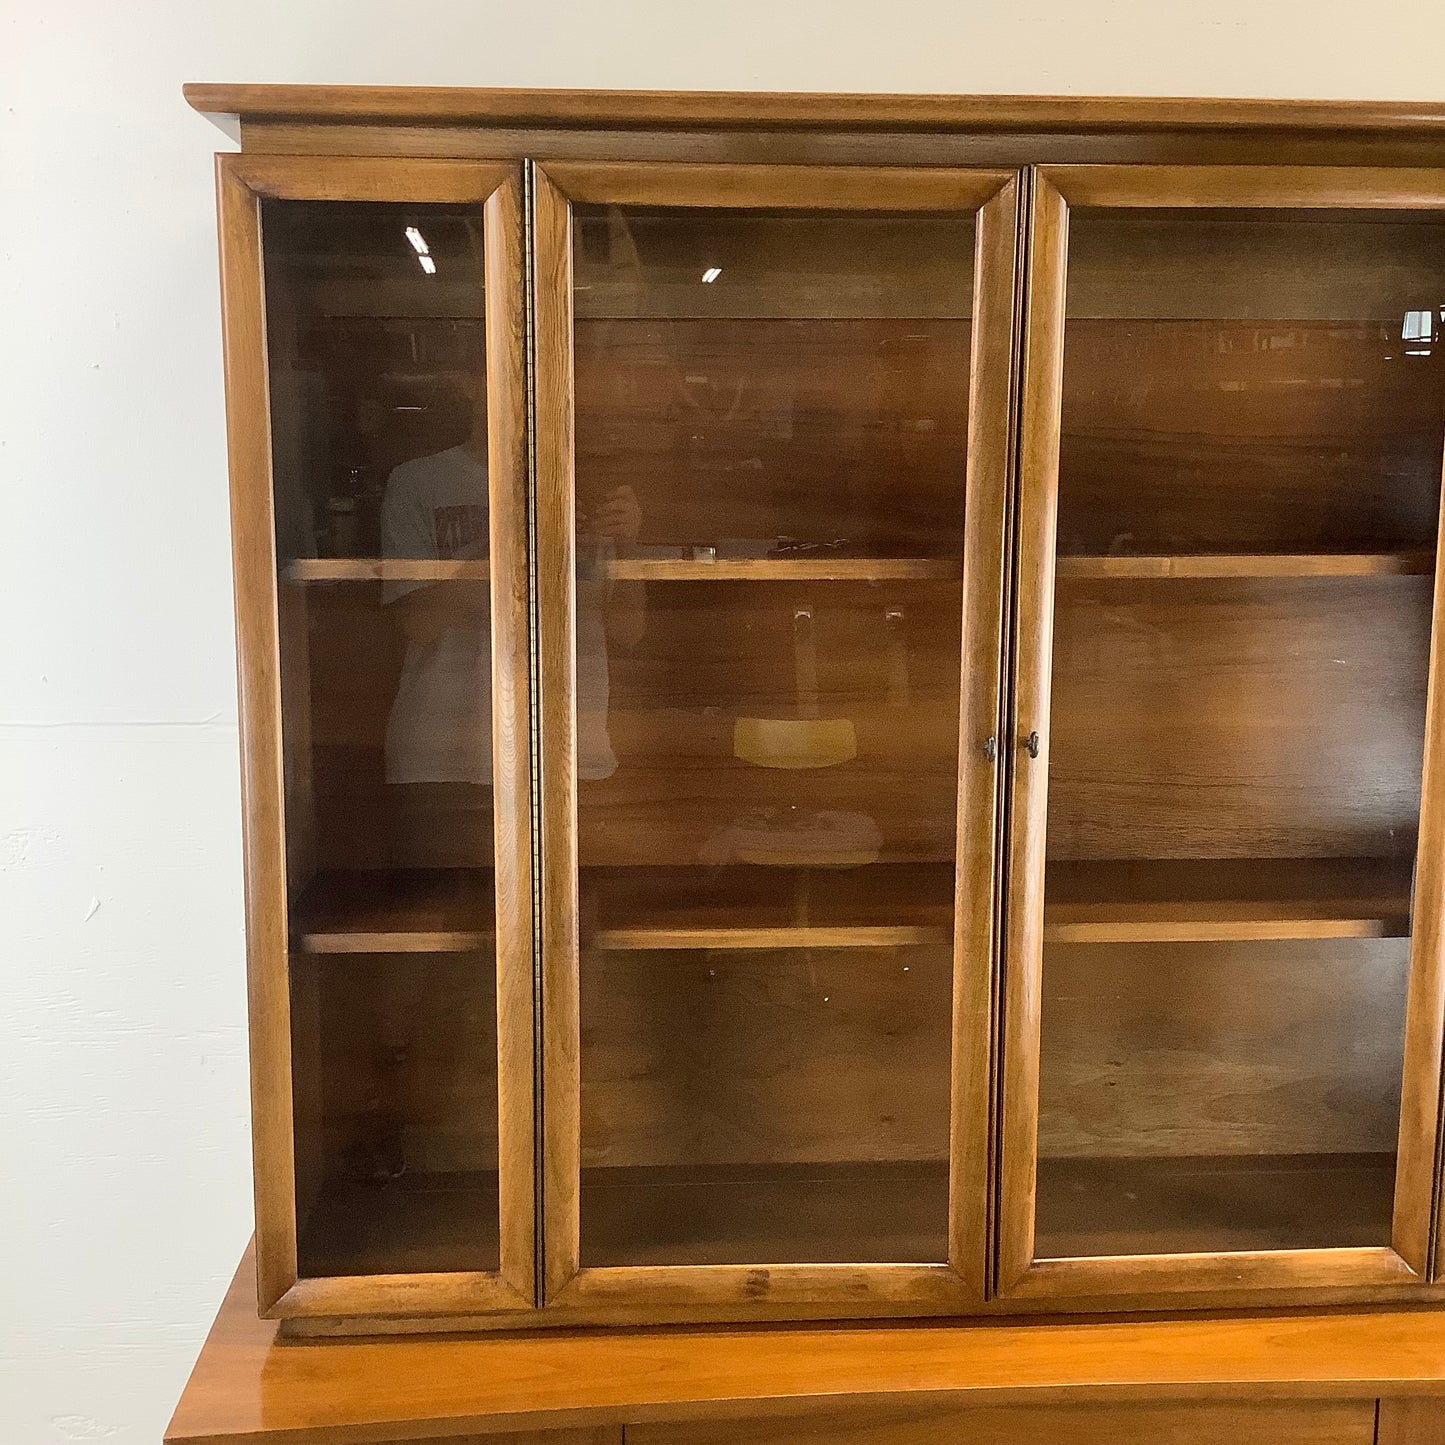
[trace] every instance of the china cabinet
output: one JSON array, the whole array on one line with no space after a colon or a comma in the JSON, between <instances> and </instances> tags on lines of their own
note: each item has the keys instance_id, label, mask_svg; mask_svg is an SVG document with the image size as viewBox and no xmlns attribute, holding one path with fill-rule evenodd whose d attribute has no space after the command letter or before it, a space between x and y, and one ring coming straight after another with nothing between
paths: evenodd
<instances>
[{"instance_id":1,"label":"china cabinet","mask_svg":"<svg viewBox=\"0 0 1445 1445\"><path fill-rule=\"evenodd\" d=\"M1445 109L1383 106L449 92L190 86L193 106L240 117L242 150L217 162L241 683L260 1309L301 1332L1438 1302L1445 829L1436 555L1445 431L1445 169L1434 169Z\"/></svg>"}]
</instances>

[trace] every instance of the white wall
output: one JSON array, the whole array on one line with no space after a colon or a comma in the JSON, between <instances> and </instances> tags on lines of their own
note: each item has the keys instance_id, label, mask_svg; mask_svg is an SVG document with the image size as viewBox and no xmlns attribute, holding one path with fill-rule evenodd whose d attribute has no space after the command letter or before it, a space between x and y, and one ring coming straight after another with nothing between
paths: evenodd
<instances>
[{"instance_id":1,"label":"white wall","mask_svg":"<svg viewBox=\"0 0 1445 1445\"><path fill-rule=\"evenodd\" d=\"M655 0L396 3L389 0L0 0L0 1029L0 1441L14 1445L70 1440L156 1441L250 1228L236 734L210 157L225 142L180 99L184 80L1401 98L1445 99L1440 0L1219 0L1204 6L1145 0Z\"/></svg>"}]
</instances>

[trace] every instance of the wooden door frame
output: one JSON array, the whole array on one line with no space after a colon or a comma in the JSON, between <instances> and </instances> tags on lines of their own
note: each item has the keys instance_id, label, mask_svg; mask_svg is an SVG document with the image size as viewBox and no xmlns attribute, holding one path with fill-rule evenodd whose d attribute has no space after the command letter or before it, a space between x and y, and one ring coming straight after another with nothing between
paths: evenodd
<instances>
[{"instance_id":1,"label":"wooden door frame","mask_svg":"<svg viewBox=\"0 0 1445 1445\"><path fill-rule=\"evenodd\" d=\"M1006 523L1009 481L1019 179L1016 171L540 161L532 165L534 257L535 417L541 799L544 1304L609 1318L715 1318L952 1313L975 1307L986 1298L994 958L995 840L1000 771L985 742L998 733ZM772 207L803 211L964 212L977 216L964 546L964 616L955 918L948 1264L839 1264L582 1267L580 1260L580 956L573 656L575 649L572 214L573 202L705 208Z\"/></svg>"},{"instance_id":2,"label":"wooden door frame","mask_svg":"<svg viewBox=\"0 0 1445 1445\"><path fill-rule=\"evenodd\" d=\"M1034 1258L1044 877L1056 518L1069 213L1071 208L1445 211L1445 170L1320 167L1085 165L1039 167L1032 177L1020 430L1014 717L1008 736L1011 801L1004 953L1002 1081L996 1287L1001 1297L1045 1302L1184 1296L1237 1301L1243 1294L1303 1290L1375 1290L1423 1285L1431 1273L1440 1139L1442 1022L1445 1018L1445 706L1445 569L1436 566L1423 776L1394 1214L1391 1246L1038 1260ZM1020 740L1038 733L1037 756L1026 756Z\"/></svg>"},{"instance_id":3,"label":"wooden door frame","mask_svg":"<svg viewBox=\"0 0 1445 1445\"><path fill-rule=\"evenodd\" d=\"M217 157L218 213L238 659L258 1285L261 1313L271 1318L488 1313L531 1309L535 1300L533 986L531 842L529 634L523 181L518 164L470 161L222 154ZM292 1085L281 663L260 204L269 200L474 204L483 208L490 494L500 1224L499 1271L303 1278L298 1273Z\"/></svg>"}]
</instances>

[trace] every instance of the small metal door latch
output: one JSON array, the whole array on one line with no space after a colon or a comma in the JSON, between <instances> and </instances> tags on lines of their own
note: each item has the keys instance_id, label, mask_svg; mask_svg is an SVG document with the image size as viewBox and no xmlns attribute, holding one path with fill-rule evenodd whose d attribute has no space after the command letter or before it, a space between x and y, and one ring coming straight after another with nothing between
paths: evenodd
<instances>
[{"instance_id":1,"label":"small metal door latch","mask_svg":"<svg viewBox=\"0 0 1445 1445\"><path fill-rule=\"evenodd\" d=\"M982 752L987 761L994 762L997 757L997 736L991 734L982 745Z\"/></svg>"},{"instance_id":2,"label":"small metal door latch","mask_svg":"<svg viewBox=\"0 0 1445 1445\"><path fill-rule=\"evenodd\" d=\"M1032 759L1037 759L1040 751L1040 736L1036 730L1030 732L1022 741L1022 745Z\"/></svg>"}]
</instances>

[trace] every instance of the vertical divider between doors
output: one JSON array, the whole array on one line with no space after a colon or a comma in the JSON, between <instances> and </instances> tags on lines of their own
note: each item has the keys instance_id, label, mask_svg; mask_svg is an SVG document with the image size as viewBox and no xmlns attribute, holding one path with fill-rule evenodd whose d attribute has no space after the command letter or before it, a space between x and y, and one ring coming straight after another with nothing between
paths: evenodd
<instances>
[{"instance_id":1,"label":"vertical divider between doors","mask_svg":"<svg viewBox=\"0 0 1445 1445\"><path fill-rule=\"evenodd\" d=\"M1029 1269L1034 1256L1041 986L1054 552L1068 219L1064 198L1045 175L1034 173L1029 200L1028 241L1022 324L1015 522L1014 685L1003 743L1008 759L1008 852L1002 988L996 1291L1004 1295ZM1025 759L1020 736L1036 729L1043 741L1036 754Z\"/></svg>"},{"instance_id":2,"label":"vertical divider between doors","mask_svg":"<svg viewBox=\"0 0 1445 1445\"><path fill-rule=\"evenodd\" d=\"M991 959L989 1065L990 1103L988 1165L986 1296L992 1300L998 1291L998 1248L1000 1209L1000 1131L1003 1103L1004 984L1006 960L1012 770L1006 766L1012 732L1016 614L1018 571L1016 550L1023 331L1027 308L1027 286L1033 170L1027 167L1019 173L1016 198L1008 438L1007 496L1003 521L1001 622L998 667L999 687L996 735L1000 739L995 816L994 938Z\"/></svg>"},{"instance_id":3,"label":"vertical divider between doors","mask_svg":"<svg viewBox=\"0 0 1445 1445\"><path fill-rule=\"evenodd\" d=\"M571 203L538 165L531 164L533 244L533 413L537 679L540 920L540 1074L544 1113L540 1166L542 1197L543 1302L554 1298L579 1270L580 1186L579 948L574 694L575 688L575 567L571 241Z\"/></svg>"},{"instance_id":4,"label":"vertical divider between doors","mask_svg":"<svg viewBox=\"0 0 1445 1445\"><path fill-rule=\"evenodd\" d=\"M500 1274L520 1303L531 1304L535 1294L535 1013L533 1001L533 847L529 572L526 519L528 509L523 204L519 177L514 170L486 199L484 214L490 516L491 608L495 672L493 746L499 1090L499 1186Z\"/></svg>"},{"instance_id":5,"label":"vertical divider between doors","mask_svg":"<svg viewBox=\"0 0 1445 1445\"><path fill-rule=\"evenodd\" d=\"M950 1264L976 1300L986 1300L990 1284L990 1201L993 1190L992 1139L998 853L1000 674L1007 590L1007 517L1010 505L1019 179L1011 174L979 208L976 221L974 306L965 503L954 959L952 1134L950 1154Z\"/></svg>"},{"instance_id":6,"label":"vertical divider between doors","mask_svg":"<svg viewBox=\"0 0 1445 1445\"><path fill-rule=\"evenodd\" d=\"M535 188L532 164L525 162L522 172L523 200L523 245L524 367L526 438L526 535L528 590L528 636L530 789L532 906L533 1106L534 1306L542 1306L545 1260L545 1232L540 1226L545 1210L546 1104L543 1083L542 971L541 768L539 686L539 638L536 493L537 489L536 441L535 262Z\"/></svg>"}]
</instances>

